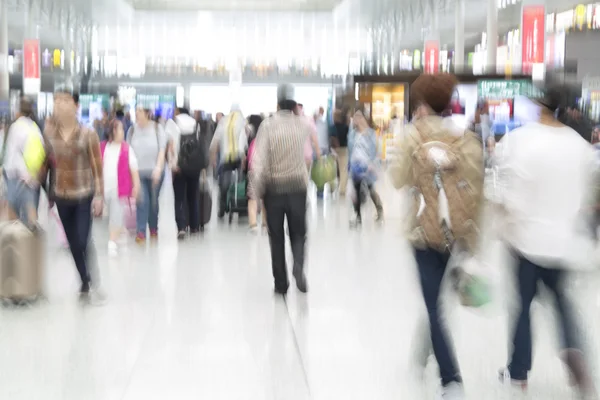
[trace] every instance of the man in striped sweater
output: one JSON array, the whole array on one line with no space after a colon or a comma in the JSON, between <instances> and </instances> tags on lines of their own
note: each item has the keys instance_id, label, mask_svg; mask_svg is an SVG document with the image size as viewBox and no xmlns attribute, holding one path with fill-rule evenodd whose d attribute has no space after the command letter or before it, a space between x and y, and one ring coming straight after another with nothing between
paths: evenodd
<instances>
[{"instance_id":1,"label":"man in striped sweater","mask_svg":"<svg viewBox=\"0 0 600 400\"><path fill-rule=\"evenodd\" d=\"M307 140L313 140L312 130L305 119L296 115L298 105L294 100L294 89L289 85L281 85L278 89L278 112L263 122L257 135L252 171L254 188L257 196L264 199L271 250L272 266L276 293L286 294L289 286L285 256L285 242L284 219L287 218L293 257L293 273L297 287L303 293L308 292L304 268L306 232L306 203L309 178L304 157L304 150ZM314 148L318 151L318 143L313 143Z\"/></svg>"}]
</instances>

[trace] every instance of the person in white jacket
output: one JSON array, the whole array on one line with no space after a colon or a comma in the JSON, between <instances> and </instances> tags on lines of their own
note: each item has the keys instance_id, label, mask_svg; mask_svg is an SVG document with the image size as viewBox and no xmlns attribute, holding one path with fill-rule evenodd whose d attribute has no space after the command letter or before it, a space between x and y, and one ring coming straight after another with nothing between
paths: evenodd
<instances>
[{"instance_id":1,"label":"person in white jacket","mask_svg":"<svg viewBox=\"0 0 600 400\"><path fill-rule=\"evenodd\" d=\"M166 125L166 131L169 138L169 165L171 169L174 193L175 215L179 239L184 239L187 233L188 227L191 234L198 234L201 229L201 220L199 204L199 185L201 170L206 168L206 161L204 133L200 131L200 124L190 115L188 110L184 108L177 108L173 119L168 121Z\"/></svg>"},{"instance_id":2,"label":"person in white jacket","mask_svg":"<svg viewBox=\"0 0 600 400\"><path fill-rule=\"evenodd\" d=\"M530 310L531 304L536 294L538 281L542 281L555 297L562 332L561 357L570 372L572 380L585 399L596 399L597 395L583 353L574 311L565 291L565 280L570 269L581 268L583 259L593 257L594 241L585 223L596 183L596 156L590 144L571 128L558 121L553 114L561 102L561 89L548 89L543 100L539 100L540 112L539 121L529 123L509 133L503 140L502 151L497 155L500 181L500 194L498 198L504 214L502 218L504 223L499 232L517 259L517 283L520 296L520 310L514 323L513 348L507 368L500 371L500 378L520 388L526 389L529 372L532 366L532 340ZM587 254L581 254L583 249L587 249Z\"/></svg>"}]
</instances>

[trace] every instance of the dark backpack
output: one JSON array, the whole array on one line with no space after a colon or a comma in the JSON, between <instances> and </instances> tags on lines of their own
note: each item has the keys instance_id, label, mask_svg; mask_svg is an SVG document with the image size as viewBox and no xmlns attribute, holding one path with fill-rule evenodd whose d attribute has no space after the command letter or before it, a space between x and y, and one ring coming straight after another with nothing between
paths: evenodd
<instances>
[{"instance_id":1,"label":"dark backpack","mask_svg":"<svg viewBox=\"0 0 600 400\"><path fill-rule=\"evenodd\" d=\"M181 171L185 174L199 174L205 167L206 159L205 148L205 144L201 135L201 128L199 124L197 124L194 134L180 135L180 144L178 160L178 165Z\"/></svg>"}]
</instances>

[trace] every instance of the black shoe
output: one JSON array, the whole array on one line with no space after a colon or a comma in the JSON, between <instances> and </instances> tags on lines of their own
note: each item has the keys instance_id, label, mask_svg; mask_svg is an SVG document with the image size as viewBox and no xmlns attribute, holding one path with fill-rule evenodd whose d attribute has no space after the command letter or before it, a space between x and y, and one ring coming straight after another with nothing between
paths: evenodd
<instances>
[{"instance_id":1,"label":"black shoe","mask_svg":"<svg viewBox=\"0 0 600 400\"><path fill-rule=\"evenodd\" d=\"M295 276L296 284L298 290L302 293L307 293L308 290L306 277L304 273L303 273L298 276Z\"/></svg>"},{"instance_id":2,"label":"black shoe","mask_svg":"<svg viewBox=\"0 0 600 400\"><path fill-rule=\"evenodd\" d=\"M275 285L274 292L277 294L282 295L286 295L288 290L288 288L280 288L276 286Z\"/></svg>"},{"instance_id":3,"label":"black shoe","mask_svg":"<svg viewBox=\"0 0 600 400\"><path fill-rule=\"evenodd\" d=\"M90 291L90 284L88 283L82 283L81 287L80 288L80 292L79 290L80 295L88 294Z\"/></svg>"}]
</instances>

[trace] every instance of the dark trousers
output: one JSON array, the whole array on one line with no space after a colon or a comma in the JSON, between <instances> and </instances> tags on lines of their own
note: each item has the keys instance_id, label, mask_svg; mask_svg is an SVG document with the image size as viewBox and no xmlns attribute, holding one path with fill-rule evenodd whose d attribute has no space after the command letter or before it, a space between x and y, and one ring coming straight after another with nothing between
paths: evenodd
<instances>
[{"instance_id":1,"label":"dark trousers","mask_svg":"<svg viewBox=\"0 0 600 400\"><path fill-rule=\"evenodd\" d=\"M520 311L516 323L513 339L513 351L509 367L511 378L518 380L526 380L532 364L532 342L530 312L531 304L537 291L538 280L541 280L549 290L553 293L558 311L560 324L562 329L562 348L581 350L576 333L577 328L572 307L564 292L563 283L565 276L565 270L544 268L537 265L523 257L519 255L517 275L520 298Z\"/></svg>"},{"instance_id":2,"label":"dark trousers","mask_svg":"<svg viewBox=\"0 0 600 400\"><path fill-rule=\"evenodd\" d=\"M441 253L432 249L420 250L416 249L416 258L422 291L427 309L430 326L430 332L433 349L439 368L441 379L444 386L452 382L461 382L461 378L453 348L452 348L447 329L442 323L438 301L441 287L446 270L450 255Z\"/></svg>"},{"instance_id":3,"label":"dark trousers","mask_svg":"<svg viewBox=\"0 0 600 400\"><path fill-rule=\"evenodd\" d=\"M219 190L219 203L218 216L221 217L225 214L227 198L227 193L230 186L232 182L233 171L240 169L241 165L241 161L237 161L235 162L223 163L220 167L218 182Z\"/></svg>"},{"instance_id":4,"label":"dark trousers","mask_svg":"<svg viewBox=\"0 0 600 400\"><path fill-rule=\"evenodd\" d=\"M200 227L199 202L198 194L199 192L199 183L200 175L187 175L180 172L173 175L174 202L175 208L175 217L178 231L184 231L189 225L190 231L199 231Z\"/></svg>"},{"instance_id":5,"label":"dark trousers","mask_svg":"<svg viewBox=\"0 0 600 400\"><path fill-rule=\"evenodd\" d=\"M82 284L82 290L89 289L91 282L89 263L97 261L91 259L95 256L94 247L91 241L92 215L92 198L77 200L70 200L56 199L56 204L59 216L61 220L73 259L80 276Z\"/></svg>"},{"instance_id":6,"label":"dark trousers","mask_svg":"<svg viewBox=\"0 0 600 400\"><path fill-rule=\"evenodd\" d=\"M363 183L363 179L357 179L353 178L353 184L355 192L355 197L353 201L354 210L357 216L361 219L361 198L362 194L361 191L361 187ZM378 213L382 213L382 203L378 193L376 191L373 184L367 184L369 194L375 206Z\"/></svg>"},{"instance_id":7,"label":"dark trousers","mask_svg":"<svg viewBox=\"0 0 600 400\"><path fill-rule=\"evenodd\" d=\"M264 199L271 252L272 266L273 275L276 289L285 290L289 285L286 263L285 248L285 241L284 220L287 218L292 251L293 255L293 273L295 277L299 277L303 275L304 268L306 233L306 201L307 195L305 191L300 193L280 194L267 194Z\"/></svg>"}]
</instances>

